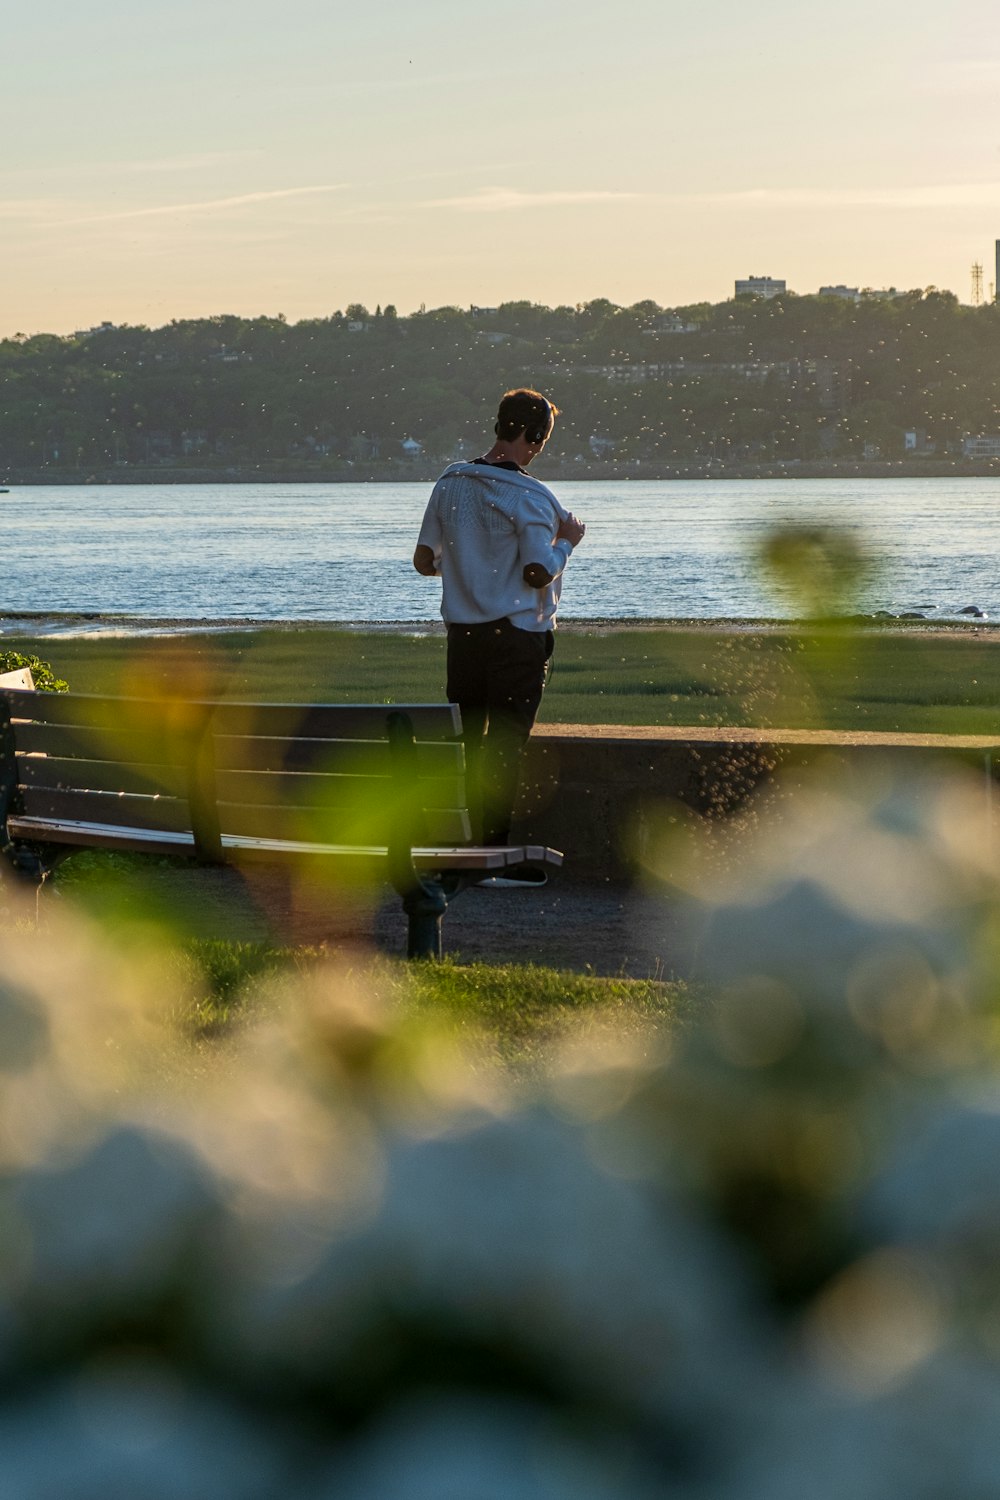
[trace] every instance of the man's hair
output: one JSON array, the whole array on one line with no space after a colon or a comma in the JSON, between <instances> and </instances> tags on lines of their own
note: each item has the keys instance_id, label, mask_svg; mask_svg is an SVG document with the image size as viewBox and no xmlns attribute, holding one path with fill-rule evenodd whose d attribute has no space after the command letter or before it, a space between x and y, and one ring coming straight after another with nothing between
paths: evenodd
<instances>
[{"instance_id":1,"label":"man's hair","mask_svg":"<svg viewBox=\"0 0 1000 1500\"><path fill-rule=\"evenodd\" d=\"M512 442L523 432L530 443L541 442L550 434L559 409L539 392L528 388L519 388L505 393L500 402L495 431L500 440Z\"/></svg>"}]
</instances>

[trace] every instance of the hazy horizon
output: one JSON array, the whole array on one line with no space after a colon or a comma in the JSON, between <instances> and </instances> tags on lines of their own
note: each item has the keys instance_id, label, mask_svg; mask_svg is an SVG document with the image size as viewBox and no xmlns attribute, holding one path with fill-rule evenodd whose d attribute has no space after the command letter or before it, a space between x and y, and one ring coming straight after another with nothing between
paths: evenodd
<instances>
[{"instance_id":1,"label":"hazy horizon","mask_svg":"<svg viewBox=\"0 0 1000 1500\"><path fill-rule=\"evenodd\" d=\"M0 333L69 332L107 321L155 325L214 314L324 316L352 301L400 309L527 300L553 306L605 297L622 306L648 297L665 306L726 299L737 276L772 274L803 295L825 284L947 288L968 302L972 261L983 262L987 295L1000 223L1000 144L992 106L1000 60L995 13L977 0L955 22L925 0L889 0L877 9L847 0L834 15L775 0L751 8L710 0L696 12L653 0L621 0L612 17L568 0L494 10L475 0L429 0L417 13L396 0L344 16L317 0L289 0L279 9L257 0L176 0L167 12L140 11L127 0L45 0L8 18L8 68L0 111L9 148L0 167Z\"/></svg>"}]
</instances>

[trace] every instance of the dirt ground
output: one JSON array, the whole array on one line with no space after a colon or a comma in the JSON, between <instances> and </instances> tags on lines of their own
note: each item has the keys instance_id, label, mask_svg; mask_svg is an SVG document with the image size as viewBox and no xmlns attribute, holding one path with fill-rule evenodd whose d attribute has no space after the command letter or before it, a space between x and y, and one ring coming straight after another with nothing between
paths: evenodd
<instances>
[{"instance_id":1,"label":"dirt ground","mask_svg":"<svg viewBox=\"0 0 1000 1500\"><path fill-rule=\"evenodd\" d=\"M607 975L665 978L679 977L685 967L676 934L676 923L663 896L636 884L573 882L557 871L544 889L523 891L468 889L452 903L443 923L444 952L458 961L519 962ZM274 934L290 942L370 947L386 955L403 956L406 943L406 920L399 897L388 886L367 894L304 892L291 888L269 872L248 882L254 903Z\"/></svg>"},{"instance_id":2,"label":"dirt ground","mask_svg":"<svg viewBox=\"0 0 1000 1500\"><path fill-rule=\"evenodd\" d=\"M390 887L305 886L274 866L243 870L159 864L130 869L106 888L71 879L72 860L42 892L38 911L82 902L96 906L113 924L124 918L160 921L180 936L284 945L324 946L348 953L366 950L403 958L406 948L406 919L400 899ZM443 920L444 952L459 962L513 962L608 975L669 979L686 973L677 936L678 924L663 895L637 884L573 881L557 870L543 889L509 890L468 889L456 898Z\"/></svg>"},{"instance_id":3,"label":"dirt ground","mask_svg":"<svg viewBox=\"0 0 1000 1500\"><path fill-rule=\"evenodd\" d=\"M665 900L639 889L615 884L574 884L557 875L545 890L532 892L471 890L456 902L446 917L443 930L445 950L465 960L532 962L551 967L641 978L677 978L684 964L673 940L673 926ZM377 942L399 941L401 927L396 908L390 902L378 912L376 926Z\"/></svg>"}]
</instances>

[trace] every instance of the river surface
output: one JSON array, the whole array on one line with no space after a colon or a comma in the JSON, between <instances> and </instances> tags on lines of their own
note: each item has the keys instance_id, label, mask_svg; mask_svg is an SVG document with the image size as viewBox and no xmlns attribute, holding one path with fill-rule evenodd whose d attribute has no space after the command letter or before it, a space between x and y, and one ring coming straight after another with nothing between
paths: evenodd
<instances>
[{"instance_id":1,"label":"river surface","mask_svg":"<svg viewBox=\"0 0 1000 1500\"><path fill-rule=\"evenodd\" d=\"M409 562L430 486L423 484L318 484L20 487L0 496L4 567L0 581L0 621L11 616L126 615L134 622L266 620L357 622L427 622L438 618L439 586L416 575ZM561 499L587 523L587 537L571 560L564 584L562 616L580 619L755 619L793 616L801 606L769 588L756 559L769 530L790 524L827 525L850 531L877 566L854 602L859 613L923 614L930 620L958 619L971 607L1000 620L1000 481L988 478L749 481L571 482L554 485ZM61 621L59 630L115 628L113 620Z\"/></svg>"}]
</instances>

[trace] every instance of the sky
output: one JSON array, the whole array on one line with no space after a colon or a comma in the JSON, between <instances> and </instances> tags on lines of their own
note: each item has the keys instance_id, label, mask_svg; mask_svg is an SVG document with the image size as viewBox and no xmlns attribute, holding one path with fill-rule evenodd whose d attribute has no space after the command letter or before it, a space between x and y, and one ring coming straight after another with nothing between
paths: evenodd
<instances>
[{"instance_id":1,"label":"sky","mask_svg":"<svg viewBox=\"0 0 1000 1500\"><path fill-rule=\"evenodd\" d=\"M809 0L619 0L598 6L594 0L377 0L166 0L155 6L136 0L12 0L5 18L0 116L0 336L86 329L102 321L151 325L218 314L324 317L354 302L400 310L524 299L553 306L605 297L624 306L648 297L666 307L726 299L745 275L778 276L802 294L826 284L946 288L971 301L971 264L981 261L988 294L1000 224L1000 14L992 0L970 0L958 10L924 0L844 0L836 7Z\"/></svg>"}]
</instances>

